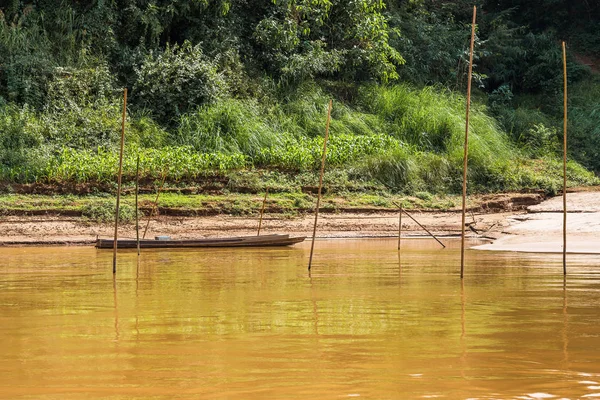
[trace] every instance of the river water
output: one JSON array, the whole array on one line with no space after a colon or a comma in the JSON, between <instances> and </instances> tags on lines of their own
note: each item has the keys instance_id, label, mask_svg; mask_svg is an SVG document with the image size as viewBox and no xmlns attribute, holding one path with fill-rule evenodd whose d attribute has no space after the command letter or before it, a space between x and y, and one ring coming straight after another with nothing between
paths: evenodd
<instances>
[{"instance_id":1,"label":"river water","mask_svg":"<svg viewBox=\"0 0 600 400\"><path fill-rule=\"evenodd\" d=\"M0 397L42 399L200 399L322 399L359 398L378 399L430 398L600 398L600 273L598 257L569 256L569 276L563 281L561 256L468 251L464 284L459 280L459 241L444 250L430 240L404 241L400 259L394 239L318 241L311 276L306 269L310 243L275 249L144 250L138 263L136 252L120 251L116 282L112 274L112 251L80 247L26 248L1 248L0 256Z\"/></svg>"}]
</instances>

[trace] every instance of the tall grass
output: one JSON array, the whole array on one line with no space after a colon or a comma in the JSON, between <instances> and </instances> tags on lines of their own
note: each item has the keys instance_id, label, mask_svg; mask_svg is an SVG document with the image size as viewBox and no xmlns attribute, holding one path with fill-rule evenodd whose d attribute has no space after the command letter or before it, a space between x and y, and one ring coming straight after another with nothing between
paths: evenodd
<instances>
[{"instance_id":1,"label":"tall grass","mask_svg":"<svg viewBox=\"0 0 600 400\"><path fill-rule=\"evenodd\" d=\"M258 154L260 150L266 147L276 146L280 143L282 138L276 128L255 101L249 100L226 99L214 104L205 106L192 113L181 117L175 139L176 145L185 145L194 147L197 151L208 152L213 152L217 151L231 153L241 153L251 156Z\"/></svg>"},{"instance_id":2,"label":"tall grass","mask_svg":"<svg viewBox=\"0 0 600 400\"><path fill-rule=\"evenodd\" d=\"M375 176L385 180L390 177L382 177L382 173L397 175L402 172L407 176L394 178L393 188L411 191L431 188L435 191L457 191L460 181L460 170L462 166L465 128L465 100L463 96L446 90L430 87L418 90L406 85L389 87L377 86L365 88L360 101L363 108L377 115L383 120L388 134L406 143L412 151L392 155L388 154L378 159L369 160L365 169ZM483 106L475 105L470 119L469 164L468 176L470 183L475 190L503 190L519 188L521 183L517 175L516 162L522 155L511 143L505 132L501 130L495 119L489 116ZM397 162L398 166L389 165Z\"/></svg>"}]
</instances>

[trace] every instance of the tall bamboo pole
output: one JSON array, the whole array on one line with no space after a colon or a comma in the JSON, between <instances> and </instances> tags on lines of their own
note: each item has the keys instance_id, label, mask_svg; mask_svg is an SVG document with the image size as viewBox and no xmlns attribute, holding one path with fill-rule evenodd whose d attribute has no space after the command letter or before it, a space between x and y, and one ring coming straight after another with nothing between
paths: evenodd
<instances>
[{"instance_id":1,"label":"tall bamboo pole","mask_svg":"<svg viewBox=\"0 0 600 400\"><path fill-rule=\"evenodd\" d=\"M332 100L329 100L328 111L326 123L326 127L324 140L320 173L318 193L317 201L315 211L315 217L313 229L313 233L308 267L309 272L311 269L314 247L318 218L322 189L324 170L326 158L328 137L332 106Z\"/></svg>"},{"instance_id":2,"label":"tall bamboo pole","mask_svg":"<svg viewBox=\"0 0 600 400\"><path fill-rule=\"evenodd\" d=\"M476 21L476 13L477 9L474 5L473 10L472 30L471 35L469 63L468 73L467 90L466 119L465 137L464 146L463 180L462 193L462 212L461 235L461 269L460 276L462 280L464 276L465 246L465 234L466 212L467 177L468 157L468 144L469 122L471 99L471 92L472 70Z\"/></svg>"},{"instance_id":3,"label":"tall bamboo pole","mask_svg":"<svg viewBox=\"0 0 600 400\"><path fill-rule=\"evenodd\" d=\"M122 127L120 145L119 167L118 172L118 183L116 203L115 220L114 234L113 257L113 274L116 274L117 254L117 243L118 229L119 211L120 199L122 176L122 169L123 159L124 145L125 127L126 117L127 95L127 88L125 88L123 94Z\"/></svg>"},{"instance_id":4,"label":"tall bamboo pole","mask_svg":"<svg viewBox=\"0 0 600 400\"><path fill-rule=\"evenodd\" d=\"M168 172L168 168L164 171L161 183L158 189L157 194L146 225L145 228L142 239L145 239L149 225L156 210L157 209L159 197L162 190L164 186L166 178Z\"/></svg>"},{"instance_id":5,"label":"tall bamboo pole","mask_svg":"<svg viewBox=\"0 0 600 400\"><path fill-rule=\"evenodd\" d=\"M135 209L136 229L136 233L137 251L138 257L140 254L140 248L139 225L139 213L138 204L139 182L139 170L140 158L139 153L137 157L136 168L136 174L135 197Z\"/></svg>"},{"instance_id":6,"label":"tall bamboo pole","mask_svg":"<svg viewBox=\"0 0 600 400\"><path fill-rule=\"evenodd\" d=\"M268 188L267 186L266 191L263 200L261 209L260 214L259 224L258 229L257 236L260 236L260 233L262 224L263 216L265 208L266 201L268 194Z\"/></svg>"},{"instance_id":7,"label":"tall bamboo pole","mask_svg":"<svg viewBox=\"0 0 600 400\"><path fill-rule=\"evenodd\" d=\"M563 56L564 84L564 126L563 149L563 273L566 277L567 272L566 267L566 258L567 236L567 201L566 197L567 185L567 171L566 167L567 163L567 132L568 114L567 71L566 48L566 44L563 40L562 44Z\"/></svg>"}]
</instances>

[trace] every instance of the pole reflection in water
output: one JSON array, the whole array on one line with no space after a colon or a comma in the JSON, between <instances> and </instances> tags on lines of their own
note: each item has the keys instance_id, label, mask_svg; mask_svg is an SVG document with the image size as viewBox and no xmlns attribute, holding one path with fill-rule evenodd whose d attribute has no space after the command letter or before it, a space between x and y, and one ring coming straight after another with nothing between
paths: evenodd
<instances>
[{"instance_id":1,"label":"pole reflection in water","mask_svg":"<svg viewBox=\"0 0 600 400\"><path fill-rule=\"evenodd\" d=\"M568 334L568 311L567 288L567 279L566 275L563 275L563 291L562 289L563 297L563 308L562 312L563 318L563 326L561 332L562 339L563 343L563 368L568 371L569 367L569 362L568 347L569 343Z\"/></svg>"},{"instance_id":2,"label":"pole reflection in water","mask_svg":"<svg viewBox=\"0 0 600 400\"><path fill-rule=\"evenodd\" d=\"M467 367L467 356L466 333L466 317L465 313L466 307L465 305L466 299L464 284L464 280L461 280L460 287L461 309L461 334L460 338L461 356L461 366L462 364L461 373L463 379L466 379L466 375L465 370Z\"/></svg>"},{"instance_id":3,"label":"pole reflection in water","mask_svg":"<svg viewBox=\"0 0 600 400\"><path fill-rule=\"evenodd\" d=\"M114 323L115 337L115 341L119 341L119 317L118 308L117 289L116 274L113 274L112 280L113 286L113 293L114 315Z\"/></svg>"}]
</instances>

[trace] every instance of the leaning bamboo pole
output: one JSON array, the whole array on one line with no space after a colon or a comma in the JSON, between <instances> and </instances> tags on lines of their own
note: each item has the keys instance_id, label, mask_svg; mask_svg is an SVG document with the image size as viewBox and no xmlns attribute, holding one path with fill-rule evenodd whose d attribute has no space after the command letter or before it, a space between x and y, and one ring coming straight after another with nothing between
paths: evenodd
<instances>
[{"instance_id":1,"label":"leaning bamboo pole","mask_svg":"<svg viewBox=\"0 0 600 400\"><path fill-rule=\"evenodd\" d=\"M122 126L120 145L119 167L118 172L118 183L116 203L115 218L114 236L113 255L113 274L116 274L117 254L117 245L118 229L119 211L120 199L122 176L123 155L124 149L125 124L126 120L127 92L127 88L125 88L123 94Z\"/></svg>"},{"instance_id":2,"label":"leaning bamboo pole","mask_svg":"<svg viewBox=\"0 0 600 400\"><path fill-rule=\"evenodd\" d=\"M564 125L563 148L563 273L566 277L567 272L566 268L567 226L567 200L566 196L567 186L567 136L568 112L567 73L566 44L563 40L562 44L563 58L564 84Z\"/></svg>"},{"instance_id":3,"label":"leaning bamboo pole","mask_svg":"<svg viewBox=\"0 0 600 400\"><path fill-rule=\"evenodd\" d=\"M259 224L258 229L257 236L260 236L260 233L262 224L263 216L265 208L266 201L268 194L268 188L267 186L263 200L261 209L260 214Z\"/></svg>"},{"instance_id":4,"label":"leaning bamboo pole","mask_svg":"<svg viewBox=\"0 0 600 400\"><path fill-rule=\"evenodd\" d=\"M138 204L139 184L139 171L140 157L138 153L136 164L136 173L135 196L135 209L136 229L136 233L137 251L138 257L140 254L140 248L139 225L139 208Z\"/></svg>"},{"instance_id":5,"label":"leaning bamboo pole","mask_svg":"<svg viewBox=\"0 0 600 400\"><path fill-rule=\"evenodd\" d=\"M158 205L158 202L160 195L165 183L167 174L168 172L168 167L163 173L163 175L161 183L158 189L157 194L146 225L144 231L142 239L145 239L148 229L150 223L154 214L157 209Z\"/></svg>"},{"instance_id":6,"label":"leaning bamboo pole","mask_svg":"<svg viewBox=\"0 0 600 400\"><path fill-rule=\"evenodd\" d=\"M311 270L314 248L318 218L318 216L321 198L324 170L326 158L328 137L332 106L332 100L329 101L328 110L326 124L325 134L323 147L322 158L320 173L317 201L315 211L315 216L311 246L308 268L309 272Z\"/></svg>"},{"instance_id":7,"label":"leaning bamboo pole","mask_svg":"<svg viewBox=\"0 0 600 400\"><path fill-rule=\"evenodd\" d=\"M465 234L466 212L467 177L468 159L468 144L469 122L471 99L471 92L472 70L476 21L476 13L477 9L475 5L473 8L473 15L471 36L469 62L467 86L466 122L464 148L463 171L462 200L462 212L461 235L461 267L460 276L462 280L464 276L465 246Z\"/></svg>"},{"instance_id":8,"label":"leaning bamboo pole","mask_svg":"<svg viewBox=\"0 0 600 400\"><path fill-rule=\"evenodd\" d=\"M418 221L410 214L405 210L404 211L403 207L395 202L391 202L394 204L400 209L400 214L404 213L428 234L434 239L444 248L446 248L446 246L432 233L423 225ZM401 224L401 220L400 218L400 222ZM399 237L399 241L400 243L400 239Z\"/></svg>"}]
</instances>

